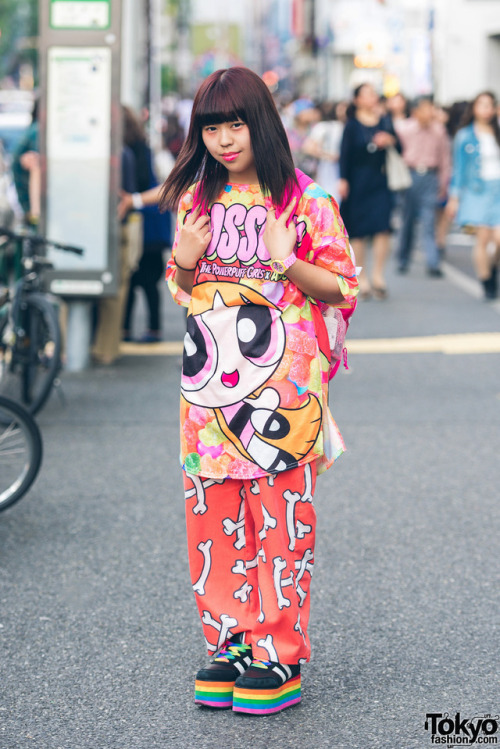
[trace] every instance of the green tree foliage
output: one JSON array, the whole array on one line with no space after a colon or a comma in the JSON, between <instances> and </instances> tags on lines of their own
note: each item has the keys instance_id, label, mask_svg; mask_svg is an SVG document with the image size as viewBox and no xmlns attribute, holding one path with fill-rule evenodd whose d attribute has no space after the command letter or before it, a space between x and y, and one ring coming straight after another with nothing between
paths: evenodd
<instances>
[{"instance_id":1,"label":"green tree foliage","mask_svg":"<svg viewBox=\"0 0 500 749\"><path fill-rule=\"evenodd\" d=\"M37 54L38 16L38 0L0 0L0 79L7 75L17 77L19 68L23 63L30 62L36 70Z\"/></svg>"}]
</instances>

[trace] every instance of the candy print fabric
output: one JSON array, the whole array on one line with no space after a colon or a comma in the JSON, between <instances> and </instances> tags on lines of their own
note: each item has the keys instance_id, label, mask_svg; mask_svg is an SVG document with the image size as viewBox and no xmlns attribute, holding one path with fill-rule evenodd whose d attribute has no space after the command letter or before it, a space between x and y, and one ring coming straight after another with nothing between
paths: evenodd
<instances>
[{"instance_id":1,"label":"candy print fabric","mask_svg":"<svg viewBox=\"0 0 500 749\"><path fill-rule=\"evenodd\" d=\"M167 265L167 281L175 301L188 307L181 385L181 464L188 473L214 479L250 479L276 473L315 461L318 474L326 470L345 449L342 438L328 408L329 345L318 301L308 297L285 276L271 271L269 254L262 239L268 210L273 206L258 186L228 184L210 210L212 240L205 254L198 262L191 297L184 293L175 282L175 254L179 229L193 205L193 188L181 200L172 257ZM297 252L307 233L309 250L304 259L336 274L344 299L342 306L353 306L358 289L355 267L350 254L348 239L335 202L314 182L305 191L296 210Z\"/></svg>"}]
</instances>

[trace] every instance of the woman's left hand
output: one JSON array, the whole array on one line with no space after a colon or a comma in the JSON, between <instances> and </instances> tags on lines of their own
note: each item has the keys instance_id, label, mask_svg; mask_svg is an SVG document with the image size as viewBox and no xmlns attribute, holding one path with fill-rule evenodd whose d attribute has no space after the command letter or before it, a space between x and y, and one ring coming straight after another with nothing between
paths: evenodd
<instances>
[{"instance_id":1,"label":"woman's left hand","mask_svg":"<svg viewBox=\"0 0 500 749\"><path fill-rule=\"evenodd\" d=\"M263 239L272 260L285 260L294 250L297 240L296 226L293 220L287 225L288 220L297 206L297 199L293 198L282 213L279 218L276 219L275 208L270 209L267 214L266 227L264 232Z\"/></svg>"},{"instance_id":2,"label":"woman's left hand","mask_svg":"<svg viewBox=\"0 0 500 749\"><path fill-rule=\"evenodd\" d=\"M375 145L380 149L385 149L389 147L394 146L396 142L395 138L389 133L384 131L380 131L375 133L372 140Z\"/></svg>"}]
</instances>

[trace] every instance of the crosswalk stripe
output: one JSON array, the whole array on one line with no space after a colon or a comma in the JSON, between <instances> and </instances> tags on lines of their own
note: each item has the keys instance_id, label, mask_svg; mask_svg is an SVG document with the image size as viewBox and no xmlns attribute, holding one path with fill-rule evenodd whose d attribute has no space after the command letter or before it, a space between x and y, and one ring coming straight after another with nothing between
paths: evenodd
<instances>
[{"instance_id":1,"label":"crosswalk stripe","mask_svg":"<svg viewBox=\"0 0 500 749\"><path fill-rule=\"evenodd\" d=\"M441 353L449 355L483 354L490 353L500 353L500 333L490 332L484 333L450 334L431 336L414 337L387 339L352 339L347 342L347 349L349 354L394 354L417 353Z\"/></svg>"},{"instance_id":2,"label":"crosswalk stripe","mask_svg":"<svg viewBox=\"0 0 500 749\"><path fill-rule=\"evenodd\" d=\"M500 332L449 334L430 336L375 339L351 339L346 342L349 355L368 354L442 353L448 355L489 354L500 353ZM121 354L129 356L181 356L183 351L183 341L165 341L160 343L147 344L122 343L120 348Z\"/></svg>"}]
</instances>

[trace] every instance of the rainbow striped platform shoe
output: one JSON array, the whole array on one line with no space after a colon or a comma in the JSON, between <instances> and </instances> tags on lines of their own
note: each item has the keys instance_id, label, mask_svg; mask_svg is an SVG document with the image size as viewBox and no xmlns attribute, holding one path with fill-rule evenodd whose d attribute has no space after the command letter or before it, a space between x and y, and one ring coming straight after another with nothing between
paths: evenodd
<instances>
[{"instance_id":1,"label":"rainbow striped platform shoe","mask_svg":"<svg viewBox=\"0 0 500 749\"><path fill-rule=\"evenodd\" d=\"M195 683L195 703L213 708L231 708L233 704L233 690L236 678L245 672L252 662L252 650L250 645L232 641L227 641L217 655L212 658L209 666L197 672Z\"/></svg>"},{"instance_id":2,"label":"rainbow striped platform shoe","mask_svg":"<svg viewBox=\"0 0 500 749\"><path fill-rule=\"evenodd\" d=\"M250 667L236 680L233 692L233 711L254 714L264 715L278 712L301 701L301 686L300 665L286 665L275 662L265 661L254 659Z\"/></svg>"}]
</instances>

